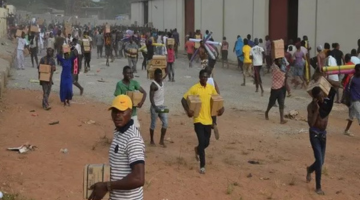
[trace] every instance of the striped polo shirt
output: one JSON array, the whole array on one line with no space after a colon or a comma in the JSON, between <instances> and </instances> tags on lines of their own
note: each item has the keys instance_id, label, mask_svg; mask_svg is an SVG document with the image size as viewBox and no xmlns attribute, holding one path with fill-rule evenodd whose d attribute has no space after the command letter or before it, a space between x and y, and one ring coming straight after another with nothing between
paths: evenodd
<instances>
[{"instance_id":1,"label":"striped polo shirt","mask_svg":"<svg viewBox=\"0 0 360 200\"><path fill-rule=\"evenodd\" d=\"M145 159L144 152L145 154L145 147L142 136L138 130L134 125L133 119L127 125L120 130L115 130L114 136L109 152L109 161L111 169L111 181L117 181L122 179L131 173L131 169L132 165L139 163L144 163ZM131 190L112 190L110 196L110 200L143 200L143 187L141 187Z\"/></svg>"}]
</instances>

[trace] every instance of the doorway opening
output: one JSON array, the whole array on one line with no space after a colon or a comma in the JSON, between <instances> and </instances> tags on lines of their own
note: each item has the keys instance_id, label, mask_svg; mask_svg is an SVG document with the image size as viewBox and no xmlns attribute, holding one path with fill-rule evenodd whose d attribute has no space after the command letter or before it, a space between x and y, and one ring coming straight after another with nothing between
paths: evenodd
<instances>
[{"instance_id":1,"label":"doorway opening","mask_svg":"<svg viewBox=\"0 0 360 200\"><path fill-rule=\"evenodd\" d=\"M193 33L194 31L194 25L195 27L194 18L195 13L194 6L195 8L194 0L184 0L185 7L184 11L185 17L185 31L184 35L186 35L190 33L190 32Z\"/></svg>"},{"instance_id":2,"label":"doorway opening","mask_svg":"<svg viewBox=\"0 0 360 200\"><path fill-rule=\"evenodd\" d=\"M288 0L288 24L288 29L287 31L288 39L292 39L295 42L298 36L298 15L299 1L297 0Z\"/></svg>"},{"instance_id":3,"label":"doorway opening","mask_svg":"<svg viewBox=\"0 0 360 200\"><path fill-rule=\"evenodd\" d=\"M149 14L149 9L148 2L146 1L142 3L144 4L143 5L144 11L143 10L144 16L143 15L144 18L144 25L147 25L148 24Z\"/></svg>"}]
</instances>

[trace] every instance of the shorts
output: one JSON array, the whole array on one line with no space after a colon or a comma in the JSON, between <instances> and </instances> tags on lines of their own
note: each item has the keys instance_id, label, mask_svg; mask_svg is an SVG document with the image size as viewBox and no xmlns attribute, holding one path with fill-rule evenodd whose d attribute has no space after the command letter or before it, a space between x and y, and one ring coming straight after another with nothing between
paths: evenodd
<instances>
[{"instance_id":1,"label":"shorts","mask_svg":"<svg viewBox=\"0 0 360 200\"><path fill-rule=\"evenodd\" d=\"M223 60L225 61L228 60L228 50L223 50L221 51L222 59Z\"/></svg>"},{"instance_id":2,"label":"shorts","mask_svg":"<svg viewBox=\"0 0 360 200\"><path fill-rule=\"evenodd\" d=\"M349 121L353 121L356 118L358 121L360 126L360 101L353 101L350 106L349 109Z\"/></svg>"},{"instance_id":3,"label":"shorts","mask_svg":"<svg viewBox=\"0 0 360 200\"><path fill-rule=\"evenodd\" d=\"M163 129L167 129L168 125L168 118L167 113L156 113L156 112L153 106L150 107L151 118L151 122L150 129L153 130L156 128L156 123L157 117L159 117L162 123L162 127ZM163 106L158 106L159 109L165 109L165 107Z\"/></svg>"},{"instance_id":4,"label":"shorts","mask_svg":"<svg viewBox=\"0 0 360 200\"><path fill-rule=\"evenodd\" d=\"M188 60L190 61L193 55L193 54L188 53L187 56L188 54Z\"/></svg>"},{"instance_id":5,"label":"shorts","mask_svg":"<svg viewBox=\"0 0 360 200\"><path fill-rule=\"evenodd\" d=\"M293 68L293 76L295 77L300 76L298 77L303 77L304 73L304 65L299 64L295 64L295 66Z\"/></svg>"},{"instance_id":6,"label":"shorts","mask_svg":"<svg viewBox=\"0 0 360 200\"><path fill-rule=\"evenodd\" d=\"M134 122L135 127L139 129L140 129L140 124L137 116L132 116L131 118Z\"/></svg>"}]
</instances>

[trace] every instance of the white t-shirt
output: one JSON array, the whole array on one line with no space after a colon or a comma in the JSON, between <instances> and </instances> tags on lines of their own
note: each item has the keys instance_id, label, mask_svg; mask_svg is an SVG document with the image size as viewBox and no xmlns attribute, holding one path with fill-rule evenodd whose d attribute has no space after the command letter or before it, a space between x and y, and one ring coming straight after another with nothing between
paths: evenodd
<instances>
[{"instance_id":1,"label":"white t-shirt","mask_svg":"<svg viewBox=\"0 0 360 200\"><path fill-rule=\"evenodd\" d=\"M331 56L329 56L328 59L328 66L337 66L337 63L335 58ZM331 80L335 81L339 81L339 75L335 74L331 75L330 75L327 77Z\"/></svg>"},{"instance_id":2,"label":"white t-shirt","mask_svg":"<svg viewBox=\"0 0 360 200\"><path fill-rule=\"evenodd\" d=\"M26 39L22 38L18 38L18 45L17 49L20 50L24 50L25 45L27 45L27 43Z\"/></svg>"},{"instance_id":3,"label":"white t-shirt","mask_svg":"<svg viewBox=\"0 0 360 200\"><path fill-rule=\"evenodd\" d=\"M288 52L292 55L294 55L294 53L295 53L297 49L296 50L296 46L292 45L289 45L287 51ZM290 47L292 47L292 48L291 52L290 49L289 51Z\"/></svg>"},{"instance_id":4,"label":"white t-shirt","mask_svg":"<svg viewBox=\"0 0 360 200\"><path fill-rule=\"evenodd\" d=\"M351 62L355 64L355 65L360 64L360 59L358 57L354 56L351 57Z\"/></svg>"},{"instance_id":5,"label":"white t-shirt","mask_svg":"<svg viewBox=\"0 0 360 200\"><path fill-rule=\"evenodd\" d=\"M253 58L253 66L262 66L263 64L263 55L264 49L261 47L257 45L253 47L252 47L250 52L250 56L254 57Z\"/></svg>"},{"instance_id":6,"label":"white t-shirt","mask_svg":"<svg viewBox=\"0 0 360 200\"><path fill-rule=\"evenodd\" d=\"M304 54L306 56L308 52L308 51L305 47L301 46L301 50ZM295 51L296 51L296 50L295 49Z\"/></svg>"},{"instance_id":7,"label":"white t-shirt","mask_svg":"<svg viewBox=\"0 0 360 200\"><path fill-rule=\"evenodd\" d=\"M80 56L81 54L82 56L82 52L80 44L76 44L75 47L75 48Z\"/></svg>"},{"instance_id":8,"label":"white t-shirt","mask_svg":"<svg viewBox=\"0 0 360 200\"><path fill-rule=\"evenodd\" d=\"M167 39L169 37L163 36L163 42L165 45L163 49L164 52L163 52L166 56L167 54L167 49L166 45Z\"/></svg>"}]
</instances>

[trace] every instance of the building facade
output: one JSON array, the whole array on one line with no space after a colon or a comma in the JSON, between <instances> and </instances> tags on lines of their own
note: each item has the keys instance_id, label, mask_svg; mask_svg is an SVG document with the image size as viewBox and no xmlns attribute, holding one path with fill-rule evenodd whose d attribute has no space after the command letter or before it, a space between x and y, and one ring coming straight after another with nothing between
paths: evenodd
<instances>
[{"instance_id":1,"label":"building facade","mask_svg":"<svg viewBox=\"0 0 360 200\"><path fill-rule=\"evenodd\" d=\"M251 34L253 38L264 38L267 34L272 39L295 39L304 35L308 36L310 45L312 49L311 55L315 55L315 49L318 44L331 43L338 42L344 53L348 53L353 48L357 48L357 40L360 39L360 28L357 24L357 20L360 16L358 9L360 6L360 0L345 0L341 1L337 0L134 0L131 5L131 22L141 26L151 22L155 28L161 30L177 28L181 38L181 43L184 44L185 36L188 33L200 29L203 33L208 30L213 32L213 38L217 41L221 41L224 35L230 44L231 51L238 34L244 38L247 34ZM229 58L235 60L235 55L230 53Z\"/></svg>"}]
</instances>

